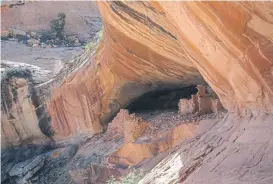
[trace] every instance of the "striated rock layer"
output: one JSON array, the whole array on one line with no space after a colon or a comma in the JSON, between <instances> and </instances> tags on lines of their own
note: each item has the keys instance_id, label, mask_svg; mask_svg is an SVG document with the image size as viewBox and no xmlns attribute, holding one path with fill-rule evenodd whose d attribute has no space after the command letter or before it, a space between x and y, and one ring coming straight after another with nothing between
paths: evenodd
<instances>
[{"instance_id":1,"label":"striated rock layer","mask_svg":"<svg viewBox=\"0 0 273 184\"><path fill-rule=\"evenodd\" d=\"M273 102L272 98L273 86L273 56L272 58L273 50L272 38L273 28L273 2L217 2L177 2L175 3L163 3L161 6L169 19L174 21L176 28L176 34L183 48L188 54L191 61L196 64L198 69L204 78L210 85L220 98L225 107L230 111L241 111L253 112L259 109L261 112L273 113Z\"/></svg>"},{"instance_id":2,"label":"striated rock layer","mask_svg":"<svg viewBox=\"0 0 273 184\"><path fill-rule=\"evenodd\" d=\"M47 141L47 137L43 134L39 125L39 120L37 116L36 109L34 105L31 96L34 94L31 94L29 84L30 82L25 79L21 78L15 78L11 80L11 81L6 90L7 90L6 93L10 93L6 96L4 96L5 91L2 91L1 98L2 98L1 115L1 147L4 148L17 145L28 144L34 143L39 144L43 143ZM5 90L3 86L1 90ZM6 98L9 97L10 101Z\"/></svg>"},{"instance_id":3,"label":"striated rock layer","mask_svg":"<svg viewBox=\"0 0 273 184\"><path fill-rule=\"evenodd\" d=\"M91 63L80 70L67 80L63 84L53 95L49 108L53 121L57 128L54 133L66 136L70 133L74 134L79 131L88 130L96 133L102 131L101 123L107 123L119 109L127 105L133 99L148 91L169 87L173 88L202 83L202 76L218 95L225 108L232 112L249 113L273 113L273 34L273 2L156 2L98 2L104 25L103 39L97 52ZM63 129L70 129L64 132Z\"/></svg>"}]
</instances>

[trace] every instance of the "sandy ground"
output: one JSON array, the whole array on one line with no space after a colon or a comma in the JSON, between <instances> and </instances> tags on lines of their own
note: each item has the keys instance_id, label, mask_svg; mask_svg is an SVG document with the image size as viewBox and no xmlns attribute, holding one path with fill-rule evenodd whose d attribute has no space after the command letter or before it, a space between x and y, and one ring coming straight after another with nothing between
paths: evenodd
<instances>
[{"instance_id":1,"label":"sandy ground","mask_svg":"<svg viewBox=\"0 0 273 184\"><path fill-rule=\"evenodd\" d=\"M71 47L49 48L35 48L28 46L24 44L21 44L15 41L1 41L1 60L12 61L10 62L32 65L34 68L37 67L41 70L44 70L45 75L37 76L36 80L40 81L44 81L48 80L58 73L63 66L64 62L71 60L76 56L83 52L82 47Z\"/></svg>"}]
</instances>

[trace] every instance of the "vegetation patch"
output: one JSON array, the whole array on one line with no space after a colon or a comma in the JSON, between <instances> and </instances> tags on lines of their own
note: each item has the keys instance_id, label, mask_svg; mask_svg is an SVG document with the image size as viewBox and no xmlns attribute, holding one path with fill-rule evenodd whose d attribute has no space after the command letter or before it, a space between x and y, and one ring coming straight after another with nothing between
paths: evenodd
<instances>
[{"instance_id":1,"label":"vegetation patch","mask_svg":"<svg viewBox=\"0 0 273 184\"><path fill-rule=\"evenodd\" d=\"M51 31L54 35L55 33L57 37L62 40L64 37L64 29L66 20L66 16L65 13L58 13L57 18L52 20L51 23L50 28L51 26Z\"/></svg>"},{"instance_id":2,"label":"vegetation patch","mask_svg":"<svg viewBox=\"0 0 273 184\"><path fill-rule=\"evenodd\" d=\"M61 12L59 12L56 18L52 19L50 23L50 30L46 30L39 32L34 32L28 31L26 32L22 30L10 28L7 33L2 36L1 34L1 38L3 40L16 40L20 43L26 44L33 47L40 47L44 48L49 47L58 47L62 46L67 47L74 47L83 46L84 42L79 40L78 36L73 35L67 36L69 35L65 35L64 29L66 24L66 14Z\"/></svg>"},{"instance_id":3,"label":"vegetation patch","mask_svg":"<svg viewBox=\"0 0 273 184\"><path fill-rule=\"evenodd\" d=\"M6 71L4 71L1 75L1 105L4 111L4 112L8 113L10 110L12 106L12 100L15 102L17 102L18 97L17 88L16 86L12 86L11 83L11 79L17 77L15 78L19 78L32 79L32 75L30 70L28 69L16 68L14 69L10 69ZM9 88L10 86L11 88L12 97L9 90Z\"/></svg>"},{"instance_id":4,"label":"vegetation patch","mask_svg":"<svg viewBox=\"0 0 273 184\"><path fill-rule=\"evenodd\" d=\"M98 44L101 40L103 35L103 31L101 30L97 32L94 38L95 40L96 41L87 43L84 47L85 50L95 50L95 49L98 45Z\"/></svg>"},{"instance_id":5,"label":"vegetation patch","mask_svg":"<svg viewBox=\"0 0 273 184\"><path fill-rule=\"evenodd\" d=\"M213 90L210 94L210 97L213 99L219 99L217 95Z\"/></svg>"}]
</instances>

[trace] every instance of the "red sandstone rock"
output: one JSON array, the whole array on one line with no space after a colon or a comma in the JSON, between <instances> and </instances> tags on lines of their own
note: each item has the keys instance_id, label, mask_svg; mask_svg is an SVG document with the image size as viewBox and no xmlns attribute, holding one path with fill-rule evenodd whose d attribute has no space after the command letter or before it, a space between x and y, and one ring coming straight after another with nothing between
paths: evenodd
<instances>
[{"instance_id":1,"label":"red sandstone rock","mask_svg":"<svg viewBox=\"0 0 273 184\"><path fill-rule=\"evenodd\" d=\"M206 80L219 97L224 107L231 112L252 113L273 113L273 70L272 51L273 47L272 40L273 20L272 15L273 7L271 2L144 2L97 2L102 15L104 26L103 38L98 51L90 64L85 66L71 77L67 79L61 87L54 92L49 107L49 111L58 133L66 136L70 133L74 134L78 131L89 130L93 132L101 132L100 125L109 121L118 110L143 93L166 86L196 85L202 83L201 76Z\"/></svg>"}]
</instances>

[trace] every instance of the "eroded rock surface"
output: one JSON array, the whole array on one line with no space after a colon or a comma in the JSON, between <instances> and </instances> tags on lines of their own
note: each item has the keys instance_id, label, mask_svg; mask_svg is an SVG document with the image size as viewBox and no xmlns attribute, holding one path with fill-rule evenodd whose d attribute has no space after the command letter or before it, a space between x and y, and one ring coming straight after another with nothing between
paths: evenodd
<instances>
[{"instance_id":1,"label":"eroded rock surface","mask_svg":"<svg viewBox=\"0 0 273 184\"><path fill-rule=\"evenodd\" d=\"M159 184L168 183L205 184L209 183L222 184L226 183L239 184L263 184L272 183L273 179L271 174L273 169L271 164L272 156L272 152L271 129L270 125L273 117L266 115L254 118L252 117L239 118L236 114L227 114L221 121L209 120L201 121L194 137L183 142L178 150L174 153L166 158L146 175L139 183L150 183ZM177 168L180 168L179 173Z\"/></svg>"},{"instance_id":2,"label":"eroded rock surface","mask_svg":"<svg viewBox=\"0 0 273 184\"><path fill-rule=\"evenodd\" d=\"M45 159L43 156L39 156L33 159L30 159L20 163L16 164L9 172L9 176L14 177L16 177L16 179L15 179L17 183L22 184L27 183L27 180L33 176L37 171L43 167Z\"/></svg>"},{"instance_id":3,"label":"eroded rock surface","mask_svg":"<svg viewBox=\"0 0 273 184\"><path fill-rule=\"evenodd\" d=\"M116 166L124 167L137 165L152 157L161 150L172 147L172 142L181 148L164 160L140 181L146 183L200 183L264 184L273 183L272 174L272 122L273 104L272 37L273 8L271 2L97 2L103 17L104 27L103 39L94 57L87 58L90 62L65 80L61 86L55 90L48 108L51 115L56 136L68 137L82 132L93 133L101 133L104 127L120 109L129 104L132 100L146 92L167 87L172 88L200 84L202 77L206 80L219 97L225 108L230 111L221 121L217 120L202 121L197 132L185 131L187 125L181 125L182 129L172 135L183 142L175 142L172 136L166 136L160 131L156 132L163 135L162 139L149 142L145 137L123 145L122 137L113 137L114 141L106 138L102 135L97 135L81 148L73 159L74 154L68 154L67 160L71 161L70 169L74 166L90 167L90 162L105 165L112 163ZM63 169L66 162L59 161L56 165L52 164L51 169L56 171L39 175L42 182L46 183L52 179L55 183L70 182L71 177L66 170L58 170L59 166ZM197 100L204 99L205 108L207 96L200 92ZM77 182L78 180L72 170L71 174ZM189 135L190 139L184 139L184 135ZM243 118L230 112L239 113ZM188 120L181 120L182 124ZM189 119L197 117L185 117ZM76 149L70 151L76 153ZM57 178L59 173L62 177Z\"/></svg>"},{"instance_id":4,"label":"eroded rock surface","mask_svg":"<svg viewBox=\"0 0 273 184\"><path fill-rule=\"evenodd\" d=\"M126 143L119 149L115 152L109 156L109 163L113 164L119 167L126 168L129 166L134 166L138 164L147 159L154 157L158 154L166 151L176 146L185 139L193 136L196 124L194 123L190 123L188 124L184 124L177 126L177 127L166 132L162 132L156 137L145 139L145 137L141 137L134 142Z\"/></svg>"},{"instance_id":5,"label":"eroded rock surface","mask_svg":"<svg viewBox=\"0 0 273 184\"><path fill-rule=\"evenodd\" d=\"M33 100L37 100L34 93L32 87L31 89L32 82L23 78L14 78L5 83L6 82L1 83L1 99L2 103L1 114L1 147L4 148L10 146L16 145L36 143L40 144L46 141L47 137L43 134L39 126L39 118L43 118L37 116L36 108L34 104Z\"/></svg>"},{"instance_id":6,"label":"eroded rock surface","mask_svg":"<svg viewBox=\"0 0 273 184\"><path fill-rule=\"evenodd\" d=\"M53 96L50 108L57 112L51 114L55 121L63 121L73 127L79 113L86 117L82 122L88 126L91 122L106 123L123 107L133 99L148 91L168 87L199 84L202 75L219 97L224 107L230 111L244 113L251 112L256 114L260 112L272 113L273 100L272 69L272 2L266 2L127 2L98 2L99 8L101 12L104 25L103 39L92 64L87 66L68 79L61 88L56 90ZM94 99L86 100L89 105L78 102L90 98ZM65 103L69 98L69 104ZM92 116L88 115L92 111ZM73 118L73 122L68 120Z\"/></svg>"}]
</instances>

